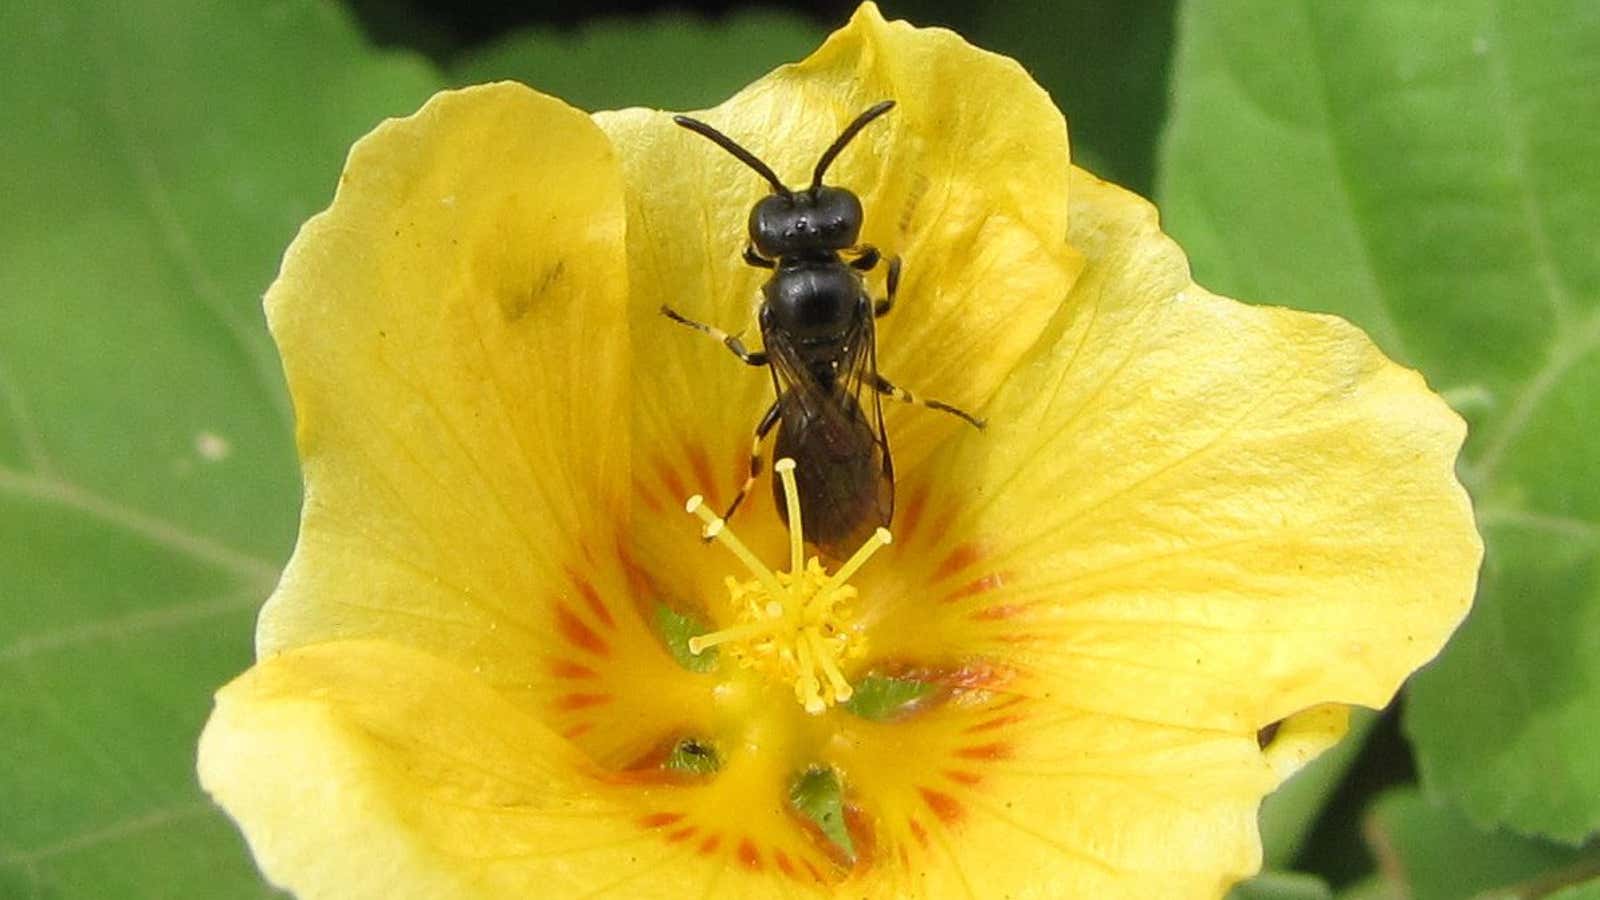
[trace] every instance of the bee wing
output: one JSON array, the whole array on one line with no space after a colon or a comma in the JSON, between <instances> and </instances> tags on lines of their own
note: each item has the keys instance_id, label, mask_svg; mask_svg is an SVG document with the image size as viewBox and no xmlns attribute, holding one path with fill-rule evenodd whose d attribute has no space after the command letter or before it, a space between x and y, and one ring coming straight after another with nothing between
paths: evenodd
<instances>
[{"instance_id":1,"label":"bee wing","mask_svg":"<svg viewBox=\"0 0 1600 900\"><path fill-rule=\"evenodd\" d=\"M874 495L868 500L857 493L865 484L852 478L841 481L820 468L809 479L802 470L802 481L817 485L837 486L843 493L837 497L812 494L811 502L827 504L831 511L824 516L835 521L851 521L866 530L851 534L849 539L857 544L879 524L888 524L893 512L893 473L876 381L875 330L870 307L865 306L838 362L837 375L841 390L836 393L822 386L804 365L789 338L775 333L765 342L773 378L786 417L805 423L804 430L810 441L820 441L849 456L871 453L870 470L879 473L870 479ZM826 465L824 455L803 454L796 462L803 468ZM875 512L869 526L860 507L863 499Z\"/></svg>"},{"instance_id":2,"label":"bee wing","mask_svg":"<svg viewBox=\"0 0 1600 900\"><path fill-rule=\"evenodd\" d=\"M847 392L854 397L858 407L867 418L872 429L881 475L878 486L878 506L882 522L891 522L893 511L893 467L882 410L882 393L876 388L878 379L876 349L875 318L869 303L860 319L862 323L859 339L852 342L852 351L845 364L849 366L846 382Z\"/></svg>"}]
</instances>

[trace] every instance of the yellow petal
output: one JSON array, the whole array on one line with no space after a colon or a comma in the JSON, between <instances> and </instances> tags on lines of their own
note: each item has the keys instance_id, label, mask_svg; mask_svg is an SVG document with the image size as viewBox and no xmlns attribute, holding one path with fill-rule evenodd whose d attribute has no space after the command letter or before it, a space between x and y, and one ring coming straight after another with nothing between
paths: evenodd
<instances>
[{"instance_id":1,"label":"yellow petal","mask_svg":"<svg viewBox=\"0 0 1600 900\"><path fill-rule=\"evenodd\" d=\"M599 714L639 726L627 733L589 727L597 754L612 759L643 751L654 729L671 728L654 685L681 675L639 619L618 559L628 480L627 429L618 426L627 390L623 203L619 170L607 140L584 114L518 85L500 84L437 95L415 116L385 123L353 148L334 204L301 229L267 298L268 320L279 343L296 409L307 492L299 542L282 582L261 617L257 646L262 655L334 638L381 637L454 658L550 714L553 725L575 732ZM619 682L652 686L650 692L621 688Z\"/></svg>"},{"instance_id":2,"label":"yellow petal","mask_svg":"<svg viewBox=\"0 0 1600 900\"><path fill-rule=\"evenodd\" d=\"M1276 781L1250 737L1146 723L1075 709L1056 700L1010 697L950 707L894 724L860 724L848 728L833 755L853 796L874 815L880 865L862 873L861 896L1054 898L1185 897L1220 896L1229 884L1260 866L1255 810L1260 797Z\"/></svg>"},{"instance_id":3,"label":"yellow petal","mask_svg":"<svg viewBox=\"0 0 1600 900\"><path fill-rule=\"evenodd\" d=\"M374 641L343 641L292 650L264 661L221 692L200 744L199 772L204 788L238 821L266 875L301 898L420 898L595 897L676 899L688 896L785 897L816 890L829 861L790 821L771 771L732 772L707 785L627 778L600 770L559 736L458 666L400 646Z\"/></svg>"},{"instance_id":4,"label":"yellow petal","mask_svg":"<svg viewBox=\"0 0 1600 900\"><path fill-rule=\"evenodd\" d=\"M1286 780L1344 737L1348 729L1350 708L1342 704L1323 704L1290 716L1274 727L1263 748L1264 757L1280 783Z\"/></svg>"},{"instance_id":5,"label":"yellow petal","mask_svg":"<svg viewBox=\"0 0 1600 900\"><path fill-rule=\"evenodd\" d=\"M866 209L863 240L905 260L896 310L879 323L880 369L889 377L921 395L979 409L1051 314L1076 270L1077 257L1065 246L1068 156L1065 123L1043 92L1014 61L972 48L952 32L885 22L870 2L806 61L778 69L702 117L767 161L790 185L805 187L817 158L845 124L877 100L894 99L899 106L863 131L830 169L827 181L858 192ZM773 394L765 372L744 367L721 346L660 316L662 304L743 337L752 350L761 345L755 314L766 272L741 263L750 207L770 190L761 177L710 142L673 124L667 112L631 110L595 116L619 150L628 187L630 322L634 336L634 416L640 492L664 507L681 503L685 480L719 506L730 498L747 468L751 433ZM951 416L919 409L894 409L890 423L897 463L907 472L940 437L963 426ZM875 297L884 290L884 267L866 279ZM666 567L680 551L661 550L653 555Z\"/></svg>"},{"instance_id":6,"label":"yellow petal","mask_svg":"<svg viewBox=\"0 0 1600 900\"><path fill-rule=\"evenodd\" d=\"M927 486L950 523L904 583L884 586L877 652L892 657L993 656L1036 679L1031 690L1051 692L1075 706L1142 719L1245 733L1318 703L1385 704L1408 674L1435 654L1469 607L1481 551L1468 500L1452 472L1464 425L1415 373L1388 362L1358 330L1336 318L1242 305L1196 288L1180 250L1159 232L1152 208L1122 190L1080 174L1073 184L1072 239L1089 257L1088 267L1042 340L992 405L990 430L954 446Z\"/></svg>"}]
</instances>

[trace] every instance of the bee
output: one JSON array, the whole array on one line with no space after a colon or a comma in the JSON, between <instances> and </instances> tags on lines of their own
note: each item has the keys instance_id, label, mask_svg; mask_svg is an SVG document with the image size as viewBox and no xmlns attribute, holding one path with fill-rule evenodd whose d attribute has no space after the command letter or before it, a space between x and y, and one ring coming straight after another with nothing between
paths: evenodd
<instances>
[{"instance_id":1,"label":"bee","mask_svg":"<svg viewBox=\"0 0 1600 900\"><path fill-rule=\"evenodd\" d=\"M761 159L709 124L680 114L673 121L718 145L767 180L773 191L754 204L748 219L749 240L742 257L747 264L773 272L764 284L757 318L764 349L749 351L737 335L688 318L663 305L663 315L718 340L747 365L768 368L777 395L756 426L747 478L722 518L733 516L762 472L762 442L776 425L775 457L793 459L805 538L833 559L847 556L880 526L887 527L894 511L894 470L880 403L884 396L954 414L980 430L985 423L968 413L938 401L918 399L877 372L875 321L893 307L902 269L898 256L887 260L885 297L872 300L863 277L885 259L875 247L858 243L865 213L858 196L846 188L822 183L829 165L864 128L895 105L887 99L858 114L818 158L809 188L792 191ZM773 492L780 515L788 521L781 480L773 478Z\"/></svg>"}]
</instances>

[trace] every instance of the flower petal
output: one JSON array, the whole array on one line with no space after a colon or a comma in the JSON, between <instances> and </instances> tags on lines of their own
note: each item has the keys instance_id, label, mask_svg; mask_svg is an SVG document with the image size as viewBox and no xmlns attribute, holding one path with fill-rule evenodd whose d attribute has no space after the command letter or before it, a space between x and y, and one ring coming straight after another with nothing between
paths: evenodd
<instances>
[{"instance_id":1,"label":"flower petal","mask_svg":"<svg viewBox=\"0 0 1600 900\"><path fill-rule=\"evenodd\" d=\"M1271 735L1264 731L1258 734L1265 758L1280 783L1286 780L1344 737L1348 730L1350 707L1343 704L1322 704L1292 715L1271 728Z\"/></svg>"},{"instance_id":2,"label":"flower petal","mask_svg":"<svg viewBox=\"0 0 1600 900\"><path fill-rule=\"evenodd\" d=\"M203 787L239 822L259 863L271 880L303 898L613 897L674 899L686 896L784 897L816 885L827 860L787 818L778 784L770 804L740 794L761 776L697 786L633 781L599 769L559 736L458 666L403 647L378 641L340 641L286 652L263 662L220 692L200 745L199 771Z\"/></svg>"},{"instance_id":3,"label":"flower petal","mask_svg":"<svg viewBox=\"0 0 1600 900\"><path fill-rule=\"evenodd\" d=\"M1468 499L1452 473L1464 426L1416 373L1392 364L1356 329L1337 318L1242 305L1195 288L1180 250L1159 232L1153 209L1130 194L1081 173L1073 183L1073 239L1089 256L1090 264L1043 339L993 403L990 431L952 446L927 486L948 525L911 580L883 590L878 652L889 657L1006 656L1034 686L1081 707L1135 718L1243 733L1325 701L1382 707L1409 673L1435 654L1468 609L1481 550Z\"/></svg>"},{"instance_id":4,"label":"flower petal","mask_svg":"<svg viewBox=\"0 0 1600 900\"><path fill-rule=\"evenodd\" d=\"M875 821L882 864L863 873L861 895L923 897L1219 897L1230 883L1255 871L1261 861L1255 813L1259 799L1276 781L1251 737L1146 723L1070 708L1053 700L1012 697L965 704L892 724L860 725L850 739L836 742L835 759L855 797Z\"/></svg>"},{"instance_id":5,"label":"flower petal","mask_svg":"<svg viewBox=\"0 0 1600 900\"><path fill-rule=\"evenodd\" d=\"M1046 95L1014 61L973 48L951 32L886 22L870 2L806 61L778 69L702 117L767 161L789 183L804 188L817 159L850 120L878 100L896 99L898 107L862 132L829 171L827 181L858 192L866 209L863 240L905 260L896 311L880 321L879 362L885 375L915 392L978 410L1033 340L1067 289L1080 261L1066 245L1068 150L1064 122ZM717 483L696 488L730 495L747 467L751 432L772 397L766 374L744 369L724 348L661 317L662 304L761 345L755 322L760 286L769 274L741 263L751 206L770 189L757 174L711 143L674 125L668 113L630 109L595 116L620 152L628 188L630 319L634 334L636 447L661 457L661 467L645 461L637 470L644 493L657 493L658 471L702 474ZM901 471L908 470L960 422L927 410L893 409L890 427ZM867 277L874 297L884 290L884 267Z\"/></svg>"},{"instance_id":6,"label":"flower petal","mask_svg":"<svg viewBox=\"0 0 1600 900\"><path fill-rule=\"evenodd\" d=\"M642 751L672 725L650 700L681 676L633 607L616 548L626 512L627 434L618 424L627 388L623 206L620 173L607 140L584 114L515 84L500 84L437 95L414 117L386 122L353 149L333 205L301 229L267 298L268 318L282 354L298 417L298 437L307 486L299 544L258 625L259 653L338 638L383 637L468 663L494 684L549 709L559 727L575 730L599 713L639 726L625 732L594 730L617 743L592 749L608 760ZM619 679L649 690L617 689Z\"/></svg>"}]
</instances>

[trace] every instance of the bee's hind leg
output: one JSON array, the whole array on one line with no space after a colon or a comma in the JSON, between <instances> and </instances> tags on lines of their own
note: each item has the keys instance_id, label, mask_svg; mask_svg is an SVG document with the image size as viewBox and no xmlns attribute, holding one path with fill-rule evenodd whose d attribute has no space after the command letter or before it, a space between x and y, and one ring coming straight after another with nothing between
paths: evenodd
<instances>
[{"instance_id":1,"label":"bee's hind leg","mask_svg":"<svg viewBox=\"0 0 1600 900\"><path fill-rule=\"evenodd\" d=\"M874 378L874 388L879 392L902 402L921 406L955 415L975 427L981 430L985 427L985 421L957 407L935 400L917 398L909 391L893 384L878 373Z\"/></svg>"},{"instance_id":2,"label":"bee's hind leg","mask_svg":"<svg viewBox=\"0 0 1600 900\"><path fill-rule=\"evenodd\" d=\"M755 430L752 443L748 476L722 517L725 521L730 519L749 494L762 471L764 462L761 450L761 445L767 435L778 421L780 408L779 401L774 401L763 415Z\"/></svg>"}]
</instances>

